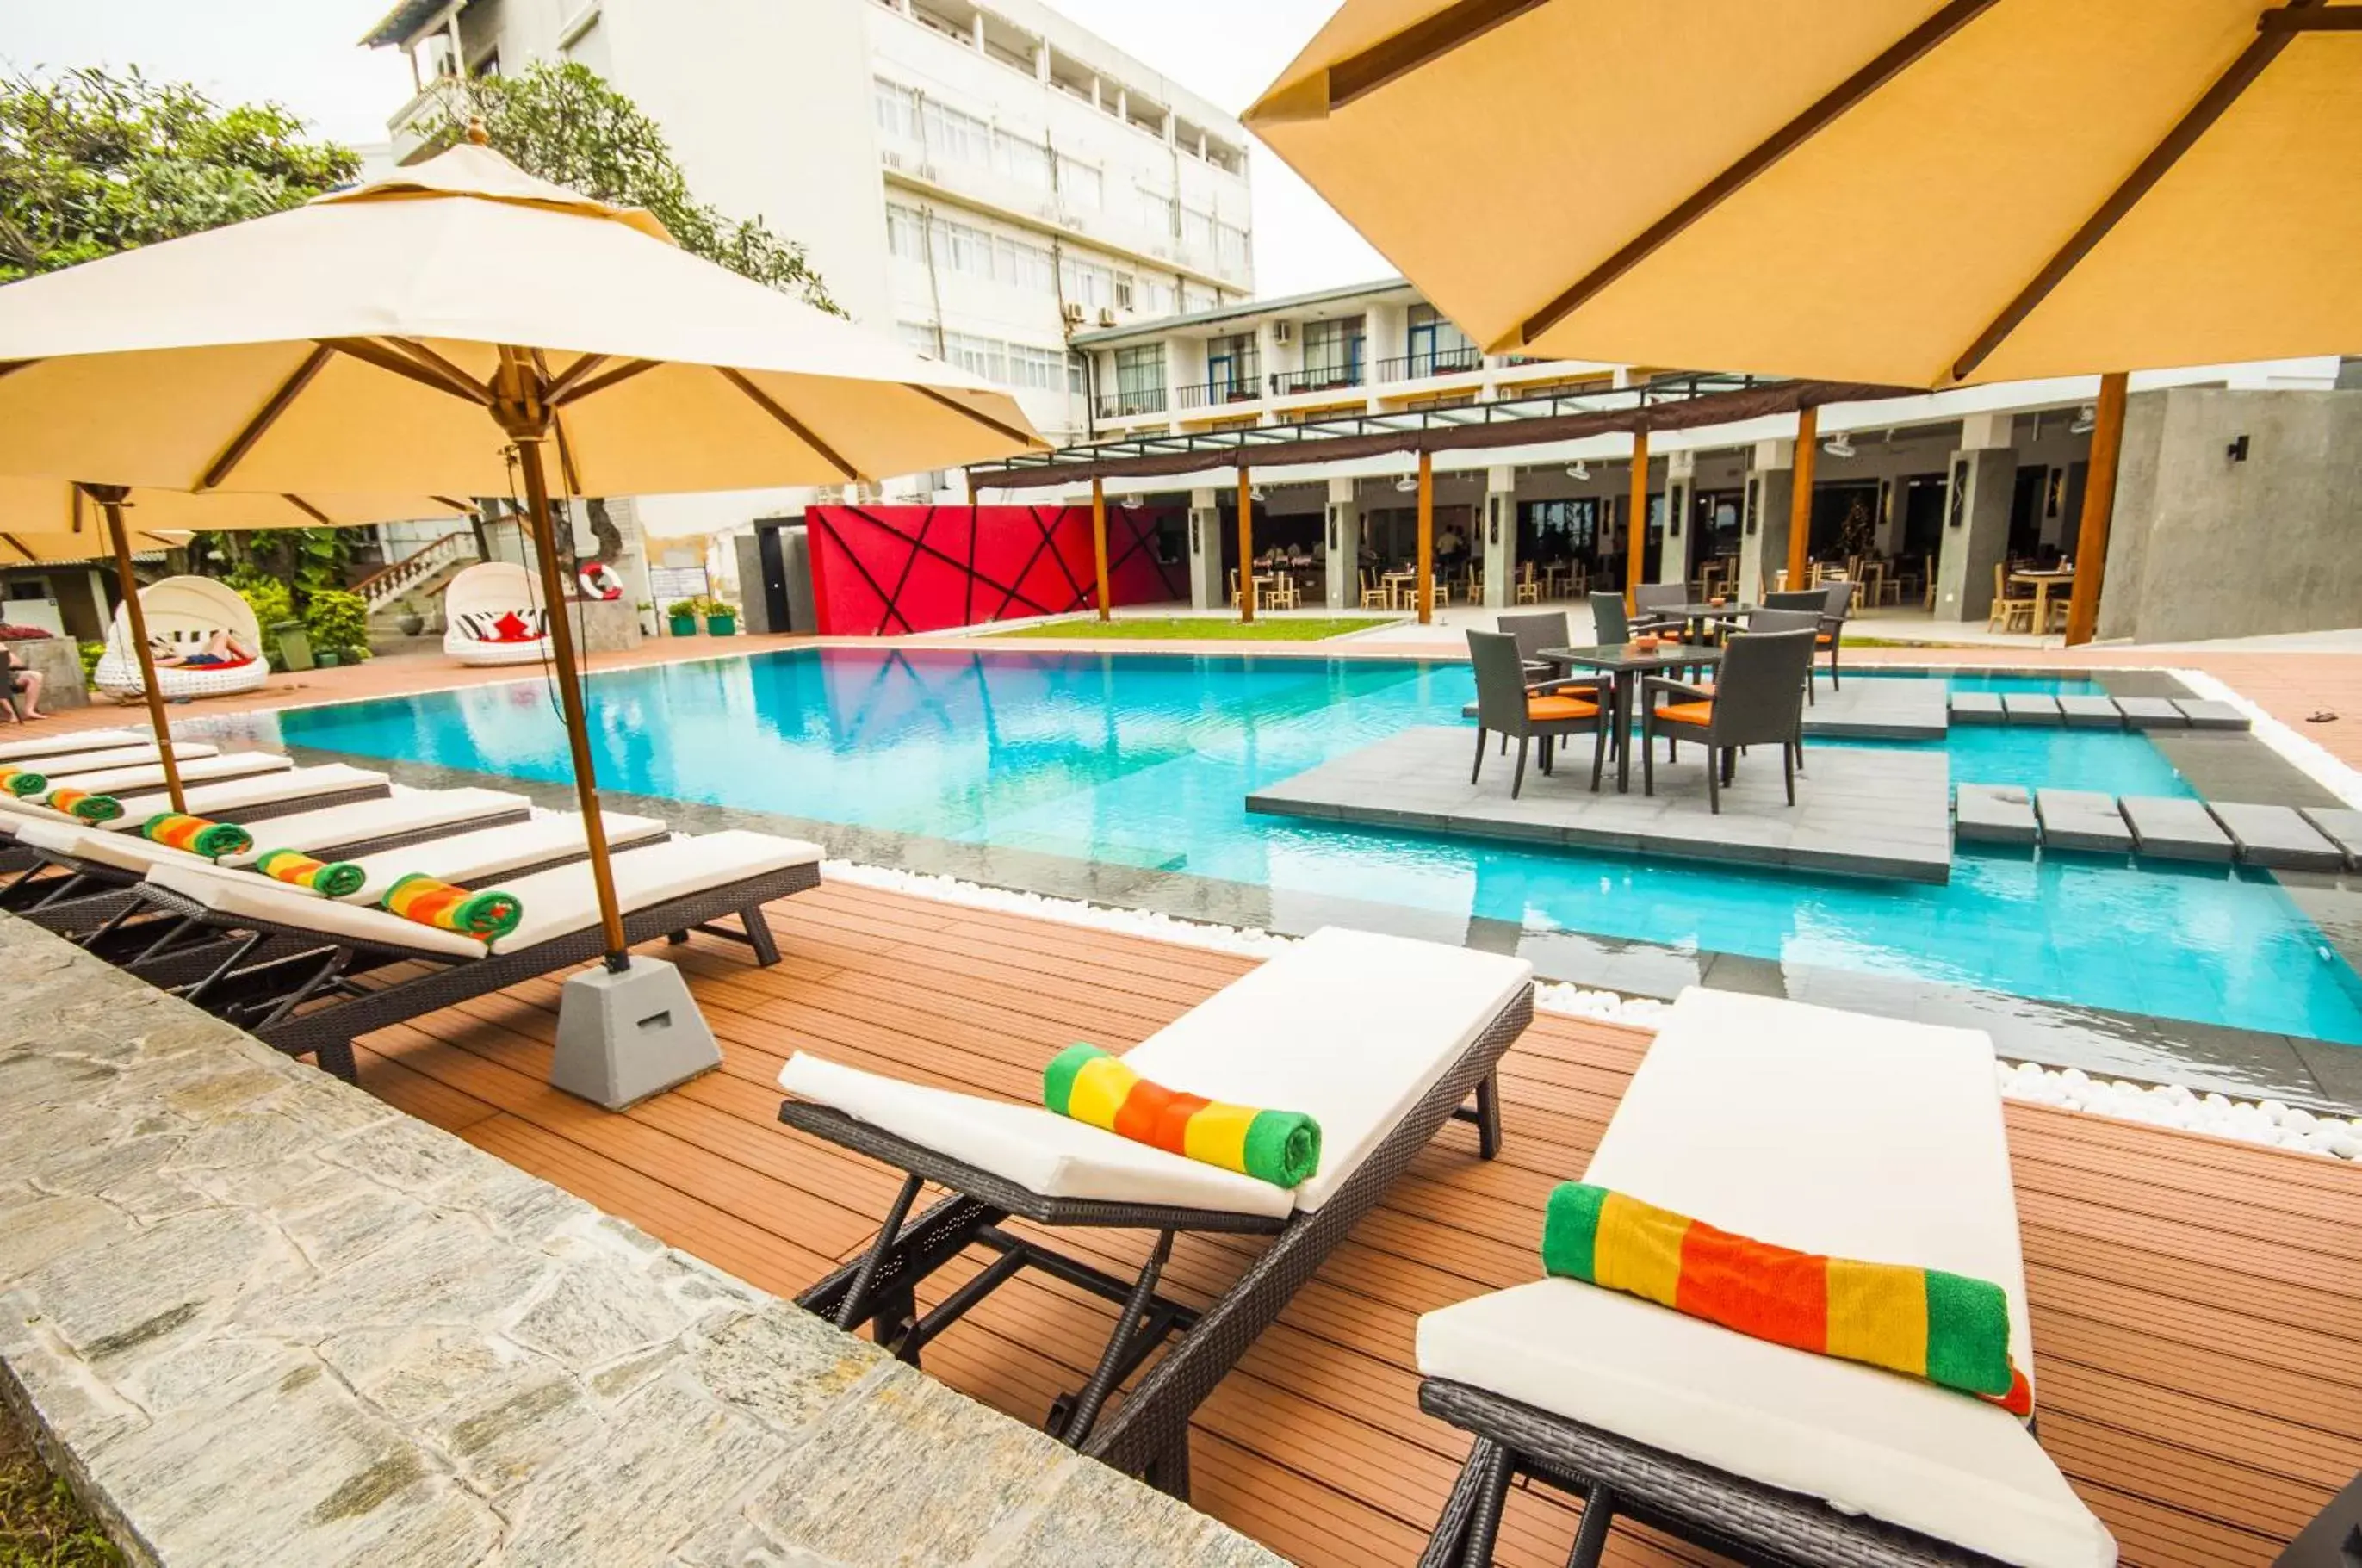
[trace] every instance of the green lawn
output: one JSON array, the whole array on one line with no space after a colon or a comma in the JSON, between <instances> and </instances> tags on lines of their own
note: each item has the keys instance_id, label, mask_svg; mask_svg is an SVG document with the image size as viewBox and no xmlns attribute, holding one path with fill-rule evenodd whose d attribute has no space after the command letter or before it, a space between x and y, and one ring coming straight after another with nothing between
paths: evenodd
<instances>
[{"instance_id":1,"label":"green lawn","mask_svg":"<svg viewBox=\"0 0 2362 1568\"><path fill-rule=\"evenodd\" d=\"M1266 618L1247 625L1229 617L1171 616L1117 620L1103 624L1087 615L988 634L1000 638L1067 638L1124 640L1218 640L1314 641L1362 631L1388 624L1383 617Z\"/></svg>"},{"instance_id":2,"label":"green lawn","mask_svg":"<svg viewBox=\"0 0 2362 1568\"><path fill-rule=\"evenodd\" d=\"M53 1477L4 1409L0 1411L0 1568L117 1568L122 1559L83 1510L64 1483Z\"/></svg>"}]
</instances>

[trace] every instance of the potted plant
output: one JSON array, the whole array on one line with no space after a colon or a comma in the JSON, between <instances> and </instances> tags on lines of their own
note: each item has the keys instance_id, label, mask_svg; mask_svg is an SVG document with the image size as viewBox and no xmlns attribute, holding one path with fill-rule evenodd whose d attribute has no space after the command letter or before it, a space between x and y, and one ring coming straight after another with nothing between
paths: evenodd
<instances>
[{"instance_id":1,"label":"potted plant","mask_svg":"<svg viewBox=\"0 0 2362 1568\"><path fill-rule=\"evenodd\" d=\"M395 616L396 627L404 637L416 637L423 634L425 627L425 617L414 607L406 607Z\"/></svg>"},{"instance_id":2,"label":"potted plant","mask_svg":"<svg viewBox=\"0 0 2362 1568\"><path fill-rule=\"evenodd\" d=\"M369 657L367 604L359 596L346 591L322 590L313 593L302 617L319 667L334 668L339 665L357 665Z\"/></svg>"},{"instance_id":3,"label":"potted plant","mask_svg":"<svg viewBox=\"0 0 2362 1568\"><path fill-rule=\"evenodd\" d=\"M703 608L704 601L701 598L693 597L674 602L668 605L666 610L670 635L678 637L687 637L696 635L698 617Z\"/></svg>"},{"instance_id":4,"label":"potted plant","mask_svg":"<svg viewBox=\"0 0 2362 1568\"><path fill-rule=\"evenodd\" d=\"M737 613L736 606L717 598L709 598L704 601L703 610L706 630L709 635L719 637L734 635Z\"/></svg>"}]
</instances>

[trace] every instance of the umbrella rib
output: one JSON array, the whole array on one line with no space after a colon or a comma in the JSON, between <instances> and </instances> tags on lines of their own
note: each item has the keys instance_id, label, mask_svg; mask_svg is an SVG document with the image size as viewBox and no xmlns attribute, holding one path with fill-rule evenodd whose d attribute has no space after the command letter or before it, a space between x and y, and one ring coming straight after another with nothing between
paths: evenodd
<instances>
[{"instance_id":1,"label":"umbrella rib","mask_svg":"<svg viewBox=\"0 0 2362 1568\"><path fill-rule=\"evenodd\" d=\"M14 534L0 531L0 542L4 542L23 556L27 563L31 563L35 558L33 551Z\"/></svg>"},{"instance_id":2,"label":"umbrella rib","mask_svg":"<svg viewBox=\"0 0 2362 1568\"><path fill-rule=\"evenodd\" d=\"M542 403L550 410L550 422L560 461L561 475L568 499L582 498L583 492L561 418L557 412L554 394L557 386L584 368L583 359L578 359L562 377L554 380L549 376L546 354L535 348L531 352L532 362L544 383ZM584 359L605 358L585 354Z\"/></svg>"},{"instance_id":3,"label":"umbrella rib","mask_svg":"<svg viewBox=\"0 0 2362 1568\"><path fill-rule=\"evenodd\" d=\"M1445 9L1328 68L1329 107L1331 113L1540 6L1548 0L1462 0Z\"/></svg>"},{"instance_id":4,"label":"umbrella rib","mask_svg":"<svg viewBox=\"0 0 2362 1568\"><path fill-rule=\"evenodd\" d=\"M423 366L440 373L484 402L489 406L493 399L488 387L479 384L462 370L416 339L389 337L384 341Z\"/></svg>"},{"instance_id":5,"label":"umbrella rib","mask_svg":"<svg viewBox=\"0 0 2362 1568\"><path fill-rule=\"evenodd\" d=\"M0 378L5 378L40 362L38 359L9 361L0 361Z\"/></svg>"},{"instance_id":6,"label":"umbrella rib","mask_svg":"<svg viewBox=\"0 0 2362 1568\"><path fill-rule=\"evenodd\" d=\"M549 383L545 392L544 402L553 404L559 401L565 392L588 374L608 360L609 357L602 353L585 352L571 363L566 370ZM542 358L537 352L535 357L538 363Z\"/></svg>"},{"instance_id":7,"label":"umbrella rib","mask_svg":"<svg viewBox=\"0 0 2362 1568\"><path fill-rule=\"evenodd\" d=\"M328 348L379 369L406 378L436 391L490 408L493 401L486 391L461 378L458 382L377 341L366 338L337 338L322 340Z\"/></svg>"},{"instance_id":8,"label":"umbrella rib","mask_svg":"<svg viewBox=\"0 0 2362 1568\"><path fill-rule=\"evenodd\" d=\"M1953 0L1803 111L1525 321L1516 341L1527 346L1704 217L1986 10L1996 0Z\"/></svg>"},{"instance_id":9,"label":"umbrella rib","mask_svg":"<svg viewBox=\"0 0 2362 1568\"><path fill-rule=\"evenodd\" d=\"M319 526L334 526L331 518L324 512L293 493L282 492L282 499L297 509L312 518Z\"/></svg>"},{"instance_id":10,"label":"umbrella rib","mask_svg":"<svg viewBox=\"0 0 2362 1568\"><path fill-rule=\"evenodd\" d=\"M294 402L331 357L333 350L324 345L316 346L284 381L203 475L196 488L200 492L213 490L224 481Z\"/></svg>"},{"instance_id":11,"label":"umbrella rib","mask_svg":"<svg viewBox=\"0 0 2362 1568\"><path fill-rule=\"evenodd\" d=\"M2264 13L2258 23L2258 34L2115 190L1981 334L1950 369L1955 383L1972 374L2142 200L2261 75L2311 17L2287 16L2311 8L2318 0L2290 0L2285 7Z\"/></svg>"},{"instance_id":12,"label":"umbrella rib","mask_svg":"<svg viewBox=\"0 0 2362 1568\"><path fill-rule=\"evenodd\" d=\"M863 477L836 452L741 372L729 367L716 367L718 372L774 419L837 469L844 480L856 482Z\"/></svg>"},{"instance_id":13,"label":"umbrella rib","mask_svg":"<svg viewBox=\"0 0 2362 1568\"><path fill-rule=\"evenodd\" d=\"M579 402L658 366L660 361L635 359L568 388L563 385L573 374L572 369L551 391L547 400L553 405Z\"/></svg>"},{"instance_id":14,"label":"umbrella rib","mask_svg":"<svg viewBox=\"0 0 2362 1568\"><path fill-rule=\"evenodd\" d=\"M1025 432L981 414L937 390L916 383L904 383L907 388L1003 436L1021 442L1029 448L1039 444L1038 439Z\"/></svg>"}]
</instances>

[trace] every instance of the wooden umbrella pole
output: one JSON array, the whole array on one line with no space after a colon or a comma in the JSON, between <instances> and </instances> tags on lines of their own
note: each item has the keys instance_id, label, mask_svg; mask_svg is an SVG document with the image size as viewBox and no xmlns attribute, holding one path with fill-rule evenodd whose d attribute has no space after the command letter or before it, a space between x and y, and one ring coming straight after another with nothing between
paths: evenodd
<instances>
[{"instance_id":1,"label":"wooden umbrella pole","mask_svg":"<svg viewBox=\"0 0 2362 1568\"><path fill-rule=\"evenodd\" d=\"M1817 451L1818 406L1807 406L1800 412L1794 461L1787 559L1789 591L1809 589L1810 535Z\"/></svg>"},{"instance_id":2,"label":"wooden umbrella pole","mask_svg":"<svg viewBox=\"0 0 2362 1568\"><path fill-rule=\"evenodd\" d=\"M1423 449L1418 453L1416 566L1417 576L1416 601L1418 624L1428 624L1432 623L1434 534L1432 452Z\"/></svg>"},{"instance_id":3,"label":"wooden umbrella pole","mask_svg":"<svg viewBox=\"0 0 2362 1568\"><path fill-rule=\"evenodd\" d=\"M1624 578L1628 616L1636 613L1638 578L1644 563L1650 457L1648 430L1642 428L1635 431L1623 543L1625 553Z\"/></svg>"},{"instance_id":4,"label":"wooden umbrella pole","mask_svg":"<svg viewBox=\"0 0 2362 1568\"><path fill-rule=\"evenodd\" d=\"M146 701L171 807L177 812L187 812L185 794L171 744L168 722L134 570L129 542L122 513L127 491L124 487L86 485L82 488L98 503L107 523L134 654L140 673Z\"/></svg>"},{"instance_id":5,"label":"wooden umbrella pole","mask_svg":"<svg viewBox=\"0 0 2362 1568\"><path fill-rule=\"evenodd\" d=\"M2094 638L2117 478L2128 390L2128 377L2121 371L2103 374L2098 396L2076 547L2065 644L2070 646L2087 644Z\"/></svg>"},{"instance_id":6,"label":"wooden umbrella pole","mask_svg":"<svg viewBox=\"0 0 2362 1568\"><path fill-rule=\"evenodd\" d=\"M1091 499L1098 619L1104 624L1111 620L1106 502L1103 480L1095 477L1092 481Z\"/></svg>"},{"instance_id":7,"label":"wooden umbrella pole","mask_svg":"<svg viewBox=\"0 0 2362 1568\"><path fill-rule=\"evenodd\" d=\"M1239 470L1237 496L1237 526L1239 558L1237 580L1239 584L1238 602L1242 624L1251 624L1254 621L1255 601L1253 557L1253 483L1250 471L1243 464Z\"/></svg>"},{"instance_id":8,"label":"wooden umbrella pole","mask_svg":"<svg viewBox=\"0 0 2362 1568\"><path fill-rule=\"evenodd\" d=\"M577 672L577 657L558 570L551 510L541 450L544 435L513 431L518 449L543 594L549 617L549 636L568 741L606 949L604 962L610 970L620 974L629 967L627 944L613 880L598 796L595 771Z\"/></svg>"}]
</instances>

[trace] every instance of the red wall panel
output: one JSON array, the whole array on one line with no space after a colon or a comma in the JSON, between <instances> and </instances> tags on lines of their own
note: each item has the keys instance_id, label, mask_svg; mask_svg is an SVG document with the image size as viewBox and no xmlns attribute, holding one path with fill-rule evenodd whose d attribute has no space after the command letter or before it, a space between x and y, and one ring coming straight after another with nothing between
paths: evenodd
<instances>
[{"instance_id":1,"label":"red wall panel","mask_svg":"<svg viewBox=\"0 0 2362 1568\"><path fill-rule=\"evenodd\" d=\"M1076 613L1096 607L1090 511L1085 506L815 506L806 512L818 631L826 635L895 635L1002 620ZM1113 606L1162 602L1186 597L1182 565L1156 559L1157 521L1173 513L1110 506L1108 511L1110 597Z\"/></svg>"}]
</instances>

